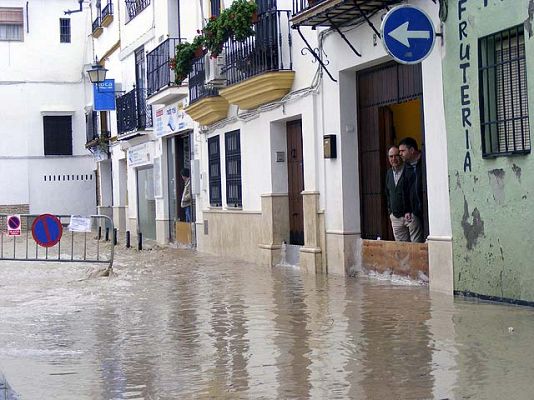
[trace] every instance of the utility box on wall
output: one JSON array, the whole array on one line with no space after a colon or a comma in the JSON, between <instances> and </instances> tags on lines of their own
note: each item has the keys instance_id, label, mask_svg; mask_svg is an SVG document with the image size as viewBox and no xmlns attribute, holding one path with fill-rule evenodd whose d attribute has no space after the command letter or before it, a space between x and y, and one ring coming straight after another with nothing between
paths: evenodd
<instances>
[{"instance_id":1,"label":"utility box on wall","mask_svg":"<svg viewBox=\"0 0 534 400\"><path fill-rule=\"evenodd\" d=\"M327 134L329 135L324 135L323 140L324 159L325 158L329 158L333 159L337 158L336 134Z\"/></svg>"}]
</instances>

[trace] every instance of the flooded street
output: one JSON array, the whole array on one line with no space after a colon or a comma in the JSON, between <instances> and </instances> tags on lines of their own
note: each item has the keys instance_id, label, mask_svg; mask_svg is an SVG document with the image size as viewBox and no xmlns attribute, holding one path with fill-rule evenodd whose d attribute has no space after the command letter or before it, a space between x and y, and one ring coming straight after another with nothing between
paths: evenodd
<instances>
[{"instance_id":1,"label":"flooded street","mask_svg":"<svg viewBox=\"0 0 534 400\"><path fill-rule=\"evenodd\" d=\"M362 278L347 278L306 274L291 267L267 268L199 254L185 250L168 249L140 252L118 248L115 267L116 277L86 279L90 272L86 266L67 264L3 263L0 285L0 376L6 379L0 385L0 398L37 399L336 399L532 399L534 390L534 310L506 305L472 302L429 293L426 287ZM3 388L6 383L14 390L12 395Z\"/></svg>"}]
</instances>

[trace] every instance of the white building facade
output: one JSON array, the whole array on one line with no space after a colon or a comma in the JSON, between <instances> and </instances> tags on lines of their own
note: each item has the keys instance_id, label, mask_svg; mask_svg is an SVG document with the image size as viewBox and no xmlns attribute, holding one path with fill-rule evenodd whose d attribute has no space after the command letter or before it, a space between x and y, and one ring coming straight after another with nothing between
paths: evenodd
<instances>
[{"instance_id":1,"label":"white building facade","mask_svg":"<svg viewBox=\"0 0 534 400\"><path fill-rule=\"evenodd\" d=\"M70 14L63 13L71 6L76 9L76 3L56 0L34 1L2 0L0 4L0 116L2 131L0 142L0 164L2 168L0 184L3 189L0 198L0 212L19 213L96 214L95 181L95 164L92 154L85 148L86 138L86 106L90 88L86 83L84 63L87 57L88 15L82 12Z\"/></svg>"},{"instance_id":2,"label":"white building facade","mask_svg":"<svg viewBox=\"0 0 534 400\"><path fill-rule=\"evenodd\" d=\"M321 273L352 274L369 264L369 258L378 257L383 268L391 263L402 269L407 262L427 264L422 275L429 276L431 289L452 293L452 257L446 145L441 73L442 46L439 37L431 55L419 65L405 66L395 63L385 51L378 36L385 5L413 4L426 11L439 31L440 2L416 1L361 2L268 0L258 0L254 36L240 43L230 38L217 58L199 54L186 81L176 85L169 64L176 44L187 39L189 43L211 17L232 6L233 1L148 1L136 2L91 2L95 54L108 70L107 77L115 80L117 110L98 115L110 129L109 156L99 162L100 211L112 214L120 231L128 231L162 243L175 242L195 245L199 250L269 265L281 262L283 242L293 245L301 268ZM386 148L407 136L414 137L423 150L426 165L425 208L425 244L388 248L391 235L383 194L383 180L387 169ZM185 186L180 174L185 168L191 172L192 222L185 222L185 211L179 204ZM104 23L104 7L113 3L113 20ZM326 68L320 68L318 57Z\"/></svg>"}]
</instances>

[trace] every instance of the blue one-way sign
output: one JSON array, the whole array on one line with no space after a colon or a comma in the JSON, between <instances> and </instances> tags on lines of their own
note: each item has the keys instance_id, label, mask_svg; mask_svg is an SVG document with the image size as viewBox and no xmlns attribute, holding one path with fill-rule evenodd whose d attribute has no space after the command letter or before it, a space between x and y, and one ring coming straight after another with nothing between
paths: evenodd
<instances>
[{"instance_id":1,"label":"blue one-way sign","mask_svg":"<svg viewBox=\"0 0 534 400\"><path fill-rule=\"evenodd\" d=\"M423 11L413 6L407 5L402 5L394 8L389 12L385 16L382 23L382 41L387 52L397 61L404 64L413 64L421 62L429 55L433 48L435 41L435 28L429 16Z\"/></svg>"}]
</instances>

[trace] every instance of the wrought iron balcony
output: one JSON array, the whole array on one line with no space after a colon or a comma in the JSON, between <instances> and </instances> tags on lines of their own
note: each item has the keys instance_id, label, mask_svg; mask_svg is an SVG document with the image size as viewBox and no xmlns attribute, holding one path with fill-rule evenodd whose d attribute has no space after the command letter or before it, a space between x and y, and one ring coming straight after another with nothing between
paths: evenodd
<instances>
[{"instance_id":1,"label":"wrought iron balcony","mask_svg":"<svg viewBox=\"0 0 534 400\"><path fill-rule=\"evenodd\" d=\"M163 42L153 50L147 54L147 96L150 96L159 91L160 89L172 86L179 86L175 84L175 71L170 69L169 60L174 56L176 45L180 43L182 39L178 38L169 38Z\"/></svg>"},{"instance_id":2,"label":"wrought iron balcony","mask_svg":"<svg viewBox=\"0 0 534 400\"><path fill-rule=\"evenodd\" d=\"M206 85L206 56L202 56L193 60L192 70L188 77L189 89L189 100L190 104L191 104L203 98L211 96L218 96L218 88L210 85Z\"/></svg>"},{"instance_id":3,"label":"wrought iron balcony","mask_svg":"<svg viewBox=\"0 0 534 400\"><path fill-rule=\"evenodd\" d=\"M99 16L93 21L92 26L92 36L95 38L99 38L103 31L103 29L101 25L101 19Z\"/></svg>"},{"instance_id":4,"label":"wrought iron balcony","mask_svg":"<svg viewBox=\"0 0 534 400\"><path fill-rule=\"evenodd\" d=\"M103 26L107 27L113 20L113 5L111 0L108 0L108 4L102 9L101 16L101 20L102 26Z\"/></svg>"},{"instance_id":5,"label":"wrought iron balcony","mask_svg":"<svg viewBox=\"0 0 534 400\"><path fill-rule=\"evenodd\" d=\"M302 26L307 26L318 27L316 26L340 27L351 24L353 25L363 21L367 21L374 14L380 10L401 2L403 0L293 0L293 15L291 22L293 27Z\"/></svg>"},{"instance_id":6,"label":"wrought iron balcony","mask_svg":"<svg viewBox=\"0 0 534 400\"><path fill-rule=\"evenodd\" d=\"M133 19L139 14L146 8L150 5L151 1L149 0L125 0L126 12L126 23L127 23Z\"/></svg>"},{"instance_id":7,"label":"wrought iron balcony","mask_svg":"<svg viewBox=\"0 0 534 400\"><path fill-rule=\"evenodd\" d=\"M116 99L117 125L119 136L123 134L144 130L153 126L152 117L152 107L146 103L146 89L142 88L136 88Z\"/></svg>"},{"instance_id":8,"label":"wrought iron balcony","mask_svg":"<svg viewBox=\"0 0 534 400\"><path fill-rule=\"evenodd\" d=\"M287 10L277 10L272 7L264 7L265 11L260 7L257 21L254 26L255 35L242 42L238 41L233 38L229 39L224 45L223 52L216 61L207 55L194 60L192 71L189 75L189 90L190 104L205 97L218 96L220 87L236 84L267 72L286 71L292 71L291 40L291 32L289 21L291 12Z\"/></svg>"},{"instance_id":9,"label":"wrought iron balcony","mask_svg":"<svg viewBox=\"0 0 534 400\"><path fill-rule=\"evenodd\" d=\"M228 85L232 85L266 72L281 71L292 71L291 42L291 30L289 25L290 15L290 10L278 10L274 9L263 12L258 15L258 20L254 26L255 35L242 42L232 39L228 40L224 47L225 62L222 69Z\"/></svg>"},{"instance_id":10,"label":"wrought iron balcony","mask_svg":"<svg viewBox=\"0 0 534 400\"><path fill-rule=\"evenodd\" d=\"M92 31L95 32L101 25L101 21L100 17L96 17L92 24Z\"/></svg>"},{"instance_id":11,"label":"wrought iron balcony","mask_svg":"<svg viewBox=\"0 0 534 400\"><path fill-rule=\"evenodd\" d=\"M309 9L321 3L327 2L329 0L293 0L293 15L296 15L308 10Z\"/></svg>"}]
</instances>

